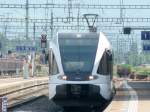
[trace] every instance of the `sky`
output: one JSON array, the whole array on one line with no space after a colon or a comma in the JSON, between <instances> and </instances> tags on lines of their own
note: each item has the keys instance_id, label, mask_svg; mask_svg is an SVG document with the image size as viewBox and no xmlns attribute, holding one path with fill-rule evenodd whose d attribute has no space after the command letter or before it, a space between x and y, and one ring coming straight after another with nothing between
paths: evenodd
<instances>
[{"instance_id":1,"label":"sky","mask_svg":"<svg viewBox=\"0 0 150 112\"><path fill-rule=\"evenodd\" d=\"M93 4L98 5L96 4L107 5L120 5L122 1L123 3L123 5L145 5L149 4L150 6L150 0L72 0L72 3L75 4ZM62 17L66 18L68 15L68 9L67 7L64 9L29 9L29 18L32 19L46 19L44 18L50 19L51 17L51 10L53 10L54 16L55 17ZM81 10L76 9L72 9L73 14L72 12L71 16L76 17L77 17L78 13L78 11L80 12L78 16L83 17L83 14L88 13L93 13L93 12L99 15L100 18L120 18L120 9L79 9ZM100 25L100 30L104 32L112 39L117 37L122 38L122 37L129 38L133 38L133 36L135 40L140 39L140 31L133 31L131 36L123 36L118 33L122 32L122 29L108 28L102 27L108 25L112 26L123 25L112 22L108 22L110 23L96 23L99 27ZM123 12L122 17L127 18L150 18L150 9L123 9ZM25 18L25 9L8 9L0 8L0 18ZM13 28L15 29L7 29L7 36L10 38L20 38L18 37L23 38L25 35L25 29L18 29L20 30ZM48 3L48 4L52 3L57 4L68 4L68 0L29 0L29 4L44 4ZM6 22L4 23L0 22L0 32L3 33L4 33L4 27L8 25L9 26L16 26L25 27L25 23L11 23ZM25 4L26 2L26 0L0 0L0 4ZM144 23L142 22L136 23L127 22L123 24L126 26L150 26L150 23ZM73 22L71 23L64 23L60 22L58 23L54 23L54 25L62 25L67 26L76 25L78 24ZM36 36L39 38L41 34L45 29L36 29ZM57 31L66 31L61 29L60 29L56 28L58 29L54 29L54 35L55 35ZM33 29L30 29L29 32L32 32L28 35L31 37L33 37ZM50 37L50 29L48 29L48 37ZM33 23L29 23L29 26L33 27ZM84 25L87 23L80 23L80 25ZM41 25L45 26L47 25L45 24L38 24ZM47 24L49 27L50 25L51 24Z\"/></svg>"}]
</instances>

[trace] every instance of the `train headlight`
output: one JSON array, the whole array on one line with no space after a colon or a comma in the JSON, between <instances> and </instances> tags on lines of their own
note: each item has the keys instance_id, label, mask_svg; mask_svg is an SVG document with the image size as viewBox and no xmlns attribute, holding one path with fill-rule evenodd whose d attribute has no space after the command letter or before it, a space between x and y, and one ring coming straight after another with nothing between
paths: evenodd
<instances>
[{"instance_id":1,"label":"train headlight","mask_svg":"<svg viewBox=\"0 0 150 112\"><path fill-rule=\"evenodd\" d=\"M94 76L89 76L89 80L93 80L94 78Z\"/></svg>"},{"instance_id":2,"label":"train headlight","mask_svg":"<svg viewBox=\"0 0 150 112\"><path fill-rule=\"evenodd\" d=\"M67 80L67 76L63 75L62 78L63 80Z\"/></svg>"}]
</instances>

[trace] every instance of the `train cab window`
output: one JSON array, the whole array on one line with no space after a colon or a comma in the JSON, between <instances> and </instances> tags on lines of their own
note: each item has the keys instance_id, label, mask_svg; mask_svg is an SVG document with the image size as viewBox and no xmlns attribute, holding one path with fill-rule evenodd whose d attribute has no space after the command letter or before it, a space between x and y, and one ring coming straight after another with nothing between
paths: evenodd
<instances>
[{"instance_id":1,"label":"train cab window","mask_svg":"<svg viewBox=\"0 0 150 112\"><path fill-rule=\"evenodd\" d=\"M55 75L59 73L58 68L58 66L54 55L52 51L50 51L49 54L49 74L51 75Z\"/></svg>"},{"instance_id":2,"label":"train cab window","mask_svg":"<svg viewBox=\"0 0 150 112\"><path fill-rule=\"evenodd\" d=\"M98 74L107 75L111 75L112 73L112 55L111 51L107 50L108 51L105 51L100 61L97 72Z\"/></svg>"},{"instance_id":3,"label":"train cab window","mask_svg":"<svg viewBox=\"0 0 150 112\"><path fill-rule=\"evenodd\" d=\"M65 74L79 74L84 75L93 73L92 72L92 71L94 64L98 42L98 37L92 37L94 38L86 37L81 38L67 37L62 37L60 38L59 39L59 43L61 59L63 68Z\"/></svg>"}]
</instances>

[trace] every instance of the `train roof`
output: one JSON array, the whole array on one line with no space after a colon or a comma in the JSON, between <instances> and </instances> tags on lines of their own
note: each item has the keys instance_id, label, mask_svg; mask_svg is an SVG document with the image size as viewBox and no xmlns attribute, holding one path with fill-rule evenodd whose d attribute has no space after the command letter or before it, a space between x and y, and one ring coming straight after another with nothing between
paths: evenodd
<instances>
[{"instance_id":1,"label":"train roof","mask_svg":"<svg viewBox=\"0 0 150 112\"><path fill-rule=\"evenodd\" d=\"M56 37L61 38L99 38L99 33L58 33L58 36Z\"/></svg>"},{"instance_id":2,"label":"train roof","mask_svg":"<svg viewBox=\"0 0 150 112\"><path fill-rule=\"evenodd\" d=\"M76 39L74 38L89 38L87 39L93 38L98 39L99 38L101 42L102 40L104 44L105 43L106 45L106 43L110 45L110 44L107 38L104 34L103 32L96 33L94 32L70 32L72 33L68 32L58 32L56 38L54 38L51 40L49 45L51 45L49 47L50 49L52 44L58 45L59 43L58 42L59 38L61 38L65 39L66 38L67 39L72 38Z\"/></svg>"}]
</instances>

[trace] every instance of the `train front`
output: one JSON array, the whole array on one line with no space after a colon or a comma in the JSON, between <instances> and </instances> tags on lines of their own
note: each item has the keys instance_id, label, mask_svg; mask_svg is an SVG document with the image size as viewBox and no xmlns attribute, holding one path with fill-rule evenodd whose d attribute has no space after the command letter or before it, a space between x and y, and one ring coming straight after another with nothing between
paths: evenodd
<instances>
[{"instance_id":1,"label":"train front","mask_svg":"<svg viewBox=\"0 0 150 112\"><path fill-rule=\"evenodd\" d=\"M103 34L91 33L59 33L58 35L57 44L51 44L51 51L50 64L51 72L50 70L49 91L49 97L57 104L61 106L67 107L70 106L83 106L83 107L87 106L93 108L99 108L103 107L105 108L112 97L113 91L111 75L112 69L111 67L112 63L112 56L111 58L110 51L108 56L106 56L107 52L110 48L110 46ZM109 58L108 63L106 58Z\"/></svg>"}]
</instances>

